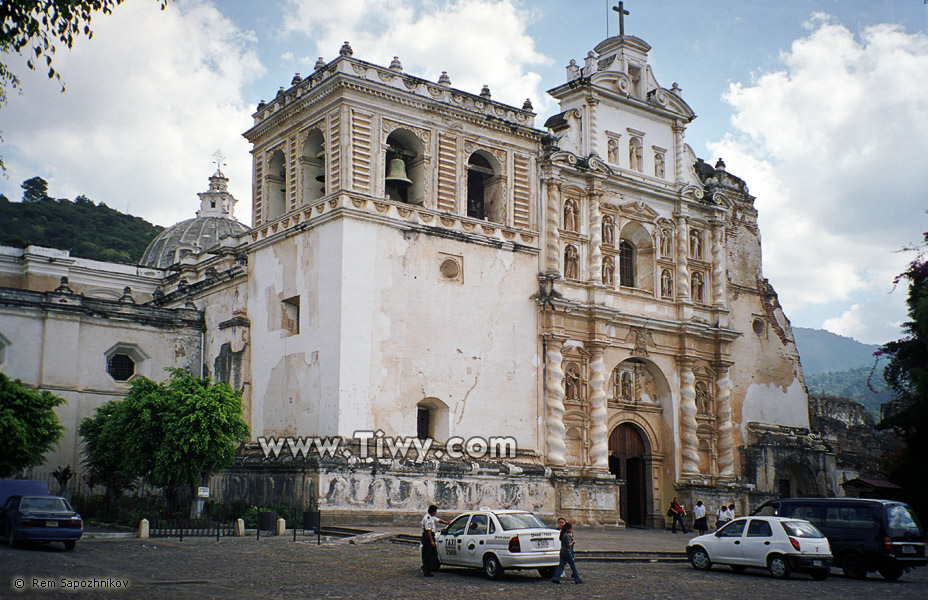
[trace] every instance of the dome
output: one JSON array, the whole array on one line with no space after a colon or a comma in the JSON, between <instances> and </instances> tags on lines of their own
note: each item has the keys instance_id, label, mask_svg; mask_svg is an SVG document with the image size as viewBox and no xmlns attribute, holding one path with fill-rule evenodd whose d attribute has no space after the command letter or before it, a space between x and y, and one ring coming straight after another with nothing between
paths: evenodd
<instances>
[{"instance_id":1,"label":"dome","mask_svg":"<svg viewBox=\"0 0 928 600\"><path fill-rule=\"evenodd\" d=\"M149 244L140 261L141 266L165 269L177 263L186 256L200 253L218 244L222 237L242 235L250 228L236 220L233 215L233 207L237 201L227 190L228 179L218 170L210 179L209 191L198 194L202 203L196 218L185 220L164 230Z\"/></svg>"}]
</instances>

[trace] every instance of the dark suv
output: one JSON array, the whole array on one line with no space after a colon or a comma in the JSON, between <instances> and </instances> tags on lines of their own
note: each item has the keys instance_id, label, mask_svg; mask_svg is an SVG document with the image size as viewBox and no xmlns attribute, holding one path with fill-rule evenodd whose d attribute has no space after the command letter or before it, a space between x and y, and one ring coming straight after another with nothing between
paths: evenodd
<instances>
[{"instance_id":1,"label":"dark suv","mask_svg":"<svg viewBox=\"0 0 928 600\"><path fill-rule=\"evenodd\" d=\"M914 513L907 504L886 500L845 498L793 498L768 501L754 510L751 514L789 517L807 520L822 531L829 540L835 566L842 568L847 578L864 579L869 571L877 571L888 580L898 579L906 569L927 565L925 536Z\"/></svg>"}]
</instances>

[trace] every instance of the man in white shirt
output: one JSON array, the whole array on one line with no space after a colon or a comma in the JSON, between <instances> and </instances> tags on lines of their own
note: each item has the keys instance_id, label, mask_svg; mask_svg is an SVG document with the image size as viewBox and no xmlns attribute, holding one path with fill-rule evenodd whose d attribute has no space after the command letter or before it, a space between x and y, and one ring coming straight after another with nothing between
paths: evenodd
<instances>
[{"instance_id":1,"label":"man in white shirt","mask_svg":"<svg viewBox=\"0 0 928 600\"><path fill-rule=\"evenodd\" d=\"M437 518L437 506L433 504L429 506L428 510L422 520L422 536L421 540L422 548L422 571L424 576L428 577L432 576L431 571L438 565L438 556L436 540L437 523L447 524L448 522L441 519Z\"/></svg>"}]
</instances>

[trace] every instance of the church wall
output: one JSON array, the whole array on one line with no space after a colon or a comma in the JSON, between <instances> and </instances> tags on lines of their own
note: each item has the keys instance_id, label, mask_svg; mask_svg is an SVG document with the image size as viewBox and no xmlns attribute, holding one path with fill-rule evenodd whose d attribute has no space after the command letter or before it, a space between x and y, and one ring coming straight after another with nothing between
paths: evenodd
<instances>
[{"instance_id":1,"label":"church wall","mask_svg":"<svg viewBox=\"0 0 928 600\"><path fill-rule=\"evenodd\" d=\"M342 391L358 397L352 408L368 404L367 410L354 413L353 427L382 429L392 435L415 435L417 404L428 399L439 414L447 406L447 419L433 435L441 443L449 436L515 436L520 449L539 449L537 411L539 356L535 341L536 313L530 297L536 290L537 257L534 253L463 242L450 236L411 233L352 220L346 224L345 251L352 269L346 271L345 294L352 299L342 314L351 315L343 324L343 341ZM366 357L370 366L355 363L357 357ZM456 266L453 270L445 261L453 261Z\"/></svg>"}]
</instances>

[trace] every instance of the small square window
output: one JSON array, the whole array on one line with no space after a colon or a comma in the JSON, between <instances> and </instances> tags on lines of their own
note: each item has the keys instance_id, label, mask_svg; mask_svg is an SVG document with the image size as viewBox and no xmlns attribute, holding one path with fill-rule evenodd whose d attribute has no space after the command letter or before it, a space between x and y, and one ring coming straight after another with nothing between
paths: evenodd
<instances>
[{"instance_id":1,"label":"small square window","mask_svg":"<svg viewBox=\"0 0 928 600\"><path fill-rule=\"evenodd\" d=\"M282 301L281 322L281 328L293 335L299 334L300 330L300 296L295 296Z\"/></svg>"}]
</instances>

